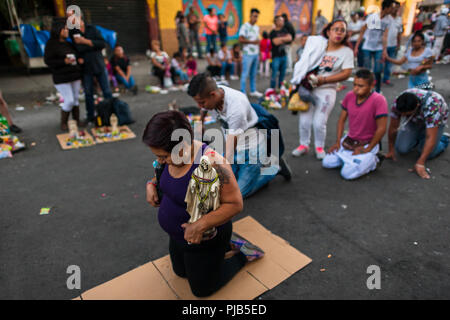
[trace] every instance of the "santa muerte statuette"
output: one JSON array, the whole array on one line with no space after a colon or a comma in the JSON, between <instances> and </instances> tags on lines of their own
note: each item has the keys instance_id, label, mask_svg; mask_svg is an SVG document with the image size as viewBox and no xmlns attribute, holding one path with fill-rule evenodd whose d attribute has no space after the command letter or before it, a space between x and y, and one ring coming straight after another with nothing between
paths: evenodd
<instances>
[{"instance_id":1,"label":"santa muerte statuette","mask_svg":"<svg viewBox=\"0 0 450 320\"><path fill-rule=\"evenodd\" d=\"M119 133L118 123L118 119L116 115L114 114L113 113L110 117L111 132L113 136L118 135Z\"/></svg>"},{"instance_id":2,"label":"santa muerte statuette","mask_svg":"<svg viewBox=\"0 0 450 320\"><path fill-rule=\"evenodd\" d=\"M204 215L217 209L220 205L220 181L216 170L212 166L207 156L202 156L199 166L194 171L191 177L185 199L187 206L187 211L191 217L188 223L193 223L200 219ZM204 240L213 238L217 231L215 227L206 231L203 235Z\"/></svg>"},{"instance_id":3,"label":"santa muerte statuette","mask_svg":"<svg viewBox=\"0 0 450 320\"><path fill-rule=\"evenodd\" d=\"M77 123L75 120L69 120L68 123L69 134L71 138L78 139L79 137L79 135Z\"/></svg>"}]
</instances>

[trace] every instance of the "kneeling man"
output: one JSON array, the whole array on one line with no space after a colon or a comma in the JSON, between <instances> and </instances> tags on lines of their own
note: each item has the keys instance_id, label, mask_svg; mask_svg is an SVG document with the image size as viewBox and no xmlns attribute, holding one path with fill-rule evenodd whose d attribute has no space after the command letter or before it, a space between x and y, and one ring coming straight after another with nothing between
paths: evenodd
<instances>
[{"instance_id":1,"label":"kneeling man","mask_svg":"<svg viewBox=\"0 0 450 320\"><path fill-rule=\"evenodd\" d=\"M374 91L374 76L368 69L362 69L356 72L354 83L354 89L346 95L342 103L342 111L338 122L337 137L337 141L329 150L329 152L323 160L322 165L326 168L335 168L342 167L341 171L341 175L344 179L349 180L358 178L376 169L380 160L378 156L380 142L387 130L388 108L386 99L380 94ZM349 119L349 131L347 135L343 137L345 125L347 118Z\"/></svg>"}]
</instances>

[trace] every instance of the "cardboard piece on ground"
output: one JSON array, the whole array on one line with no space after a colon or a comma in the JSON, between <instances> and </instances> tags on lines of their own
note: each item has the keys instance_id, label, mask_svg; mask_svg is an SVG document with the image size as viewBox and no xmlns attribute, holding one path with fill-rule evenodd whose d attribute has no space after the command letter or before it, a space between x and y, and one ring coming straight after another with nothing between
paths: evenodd
<instances>
[{"instance_id":1,"label":"cardboard piece on ground","mask_svg":"<svg viewBox=\"0 0 450 320\"><path fill-rule=\"evenodd\" d=\"M291 246L283 239L273 234L250 216L233 223L233 231L263 249L266 253L263 258L247 264L235 276L230 282L217 292L204 300L248 300L253 299L273 288L310 263L312 260ZM124 299L166 299L199 300L192 293L187 279L178 277L173 271L169 255L163 257L131 271L84 293L81 296L83 300Z\"/></svg>"},{"instance_id":2,"label":"cardboard piece on ground","mask_svg":"<svg viewBox=\"0 0 450 320\"><path fill-rule=\"evenodd\" d=\"M110 132L111 132L111 127L106 127L94 128L91 129L91 132L95 139L96 143L101 144L101 143L110 142L122 141L125 140L137 138L135 134L128 126L124 125L125 126L120 126L119 129L120 133L126 135L120 138L106 137L102 137L98 135L97 130L105 130L105 128Z\"/></svg>"},{"instance_id":3,"label":"cardboard piece on ground","mask_svg":"<svg viewBox=\"0 0 450 320\"><path fill-rule=\"evenodd\" d=\"M168 287L166 282L162 277L160 273L155 267L153 263L150 262L105 283L81 294L82 300L176 300L177 297L172 290Z\"/></svg>"},{"instance_id":4,"label":"cardboard piece on ground","mask_svg":"<svg viewBox=\"0 0 450 320\"><path fill-rule=\"evenodd\" d=\"M87 147L95 145L95 142L92 136L86 131L84 131L86 140L87 139L90 139L91 143L91 144L84 145L78 146L73 144L70 146L67 145L67 142L71 134L67 133L57 135L57 138L60 145L63 150L69 150L76 149L84 147Z\"/></svg>"}]
</instances>

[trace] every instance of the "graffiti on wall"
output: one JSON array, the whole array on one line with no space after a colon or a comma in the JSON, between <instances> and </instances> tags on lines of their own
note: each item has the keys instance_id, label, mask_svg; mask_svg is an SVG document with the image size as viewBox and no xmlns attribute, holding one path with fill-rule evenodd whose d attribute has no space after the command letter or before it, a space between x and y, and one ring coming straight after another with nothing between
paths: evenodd
<instances>
[{"instance_id":1,"label":"graffiti on wall","mask_svg":"<svg viewBox=\"0 0 450 320\"><path fill-rule=\"evenodd\" d=\"M210 7L215 7L217 14L223 13L226 18L228 22L228 39L238 39L239 29L240 25L242 21L242 9L240 0L183 0L183 11L185 15L189 12L189 8L192 6L194 7L194 11L199 15L200 21L203 21L203 17L208 14L207 9ZM203 27L200 32L202 32L201 39L205 38L205 31Z\"/></svg>"},{"instance_id":2,"label":"graffiti on wall","mask_svg":"<svg viewBox=\"0 0 450 320\"><path fill-rule=\"evenodd\" d=\"M310 34L312 29L311 21L312 11L312 0L275 0L275 15L280 15L286 13L289 19L296 29L297 33L305 33Z\"/></svg>"}]
</instances>

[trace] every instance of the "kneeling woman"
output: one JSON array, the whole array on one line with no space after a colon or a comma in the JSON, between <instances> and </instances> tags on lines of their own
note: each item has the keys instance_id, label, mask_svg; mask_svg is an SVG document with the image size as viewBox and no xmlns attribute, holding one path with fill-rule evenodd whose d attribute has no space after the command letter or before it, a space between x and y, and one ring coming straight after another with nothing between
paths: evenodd
<instances>
[{"instance_id":1,"label":"kneeling woman","mask_svg":"<svg viewBox=\"0 0 450 320\"><path fill-rule=\"evenodd\" d=\"M153 207L159 207L158 218L160 225L169 235L169 250L174 272L179 276L187 278L193 294L199 297L209 296L226 284L246 263L260 257L264 254L260 249L241 239L232 239L232 224L231 219L243 209L243 203L242 196L230 165L217 153L209 149L206 145L192 139L193 135L191 126L183 113L176 111L167 111L155 115L147 125L143 137L143 141L157 157L159 163L165 165L159 181L163 199L158 198L156 177L147 184L147 200ZM206 155L219 176L220 184L220 206L215 210L202 217L194 223L188 223L190 216L186 209L185 197L192 174L197 167L202 155ZM180 142L171 140L172 134L177 129L185 130L192 140L185 142L179 152L172 152ZM215 236L207 240L203 240L203 234L214 227L218 230ZM225 259L225 253L233 247L233 255L230 259ZM191 160L177 164L179 158Z\"/></svg>"}]
</instances>

